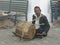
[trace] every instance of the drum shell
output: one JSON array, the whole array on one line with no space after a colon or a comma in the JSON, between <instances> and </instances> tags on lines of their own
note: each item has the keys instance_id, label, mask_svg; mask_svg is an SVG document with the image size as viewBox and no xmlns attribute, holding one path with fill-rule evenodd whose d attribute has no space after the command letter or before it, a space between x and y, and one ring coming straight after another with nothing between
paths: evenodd
<instances>
[{"instance_id":1,"label":"drum shell","mask_svg":"<svg viewBox=\"0 0 60 45\"><path fill-rule=\"evenodd\" d=\"M20 36L24 35L23 36L23 38L32 39L34 38L32 37L34 37L36 32L35 27L35 25L33 25L30 23L26 21L21 21L23 22L18 22L16 26L16 33ZM20 24L20 25L19 26L19 24Z\"/></svg>"}]
</instances>

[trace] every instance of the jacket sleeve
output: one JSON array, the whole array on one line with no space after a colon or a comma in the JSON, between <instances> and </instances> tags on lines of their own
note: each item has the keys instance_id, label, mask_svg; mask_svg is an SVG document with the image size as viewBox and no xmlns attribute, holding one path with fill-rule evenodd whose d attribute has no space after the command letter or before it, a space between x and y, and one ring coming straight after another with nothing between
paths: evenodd
<instances>
[{"instance_id":1,"label":"jacket sleeve","mask_svg":"<svg viewBox=\"0 0 60 45\"><path fill-rule=\"evenodd\" d=\"M33 21L36 17L33 15L32 18L32 24L35 24L35 21Z\"/></svg>"},{"instance_id":2,"label":"jacket sleeve","mask_svg":"<svg viewBox=\"0 0 60 45\"><path fill-rule=\"evenodd\" d=\"M50 27L48 20L46 16L45 15L43 20L45 24L44 31L45 32L47 33L49 31Z\"/></svg>"}]
</instances>

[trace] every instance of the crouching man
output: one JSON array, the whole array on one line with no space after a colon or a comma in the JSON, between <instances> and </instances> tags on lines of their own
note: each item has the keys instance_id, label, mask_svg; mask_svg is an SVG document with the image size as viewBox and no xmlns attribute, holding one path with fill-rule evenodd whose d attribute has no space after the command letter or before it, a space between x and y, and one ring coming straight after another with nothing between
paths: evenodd
<instances>
[{"instance_id":1,"label":"crouching man","mask_svg":"<svg viewBox=\"0 0 60 45\"><path fill-rule=\"evenodd\" d=\"M35 25L36 29L36 35L34 36L39 35L40 37L41 38L47 36L48 32L50 28L50 26L46 16L42 14L41 15L41 11L40 7L36 6L34 9L35 14L33 14L32 23Z\"/></svg>"}]
</instances>

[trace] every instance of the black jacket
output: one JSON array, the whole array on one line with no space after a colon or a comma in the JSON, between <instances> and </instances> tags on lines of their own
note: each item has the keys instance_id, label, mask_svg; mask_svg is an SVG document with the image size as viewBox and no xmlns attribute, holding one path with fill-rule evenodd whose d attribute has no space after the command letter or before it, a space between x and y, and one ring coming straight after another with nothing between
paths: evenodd
<instances>
[{"instance_id":1,"label":"black jacket","mask_svg":"<svg viewBox=\"0 0 60 45\"><path fill-rule=\"evenodd\" d=\"M39 25L40 24L44 23L44 25L40 25L40 28L44 30L45 33L46 31L46 34L49 30L50 26L46 16L45 16L42 14L44 16L40 17L39 21ZM36 17L37 16L33 15L33 19L31 20L36 19ZM32 21L33 24L35 24L35 21Z\"/></svg>"}]
</instances>

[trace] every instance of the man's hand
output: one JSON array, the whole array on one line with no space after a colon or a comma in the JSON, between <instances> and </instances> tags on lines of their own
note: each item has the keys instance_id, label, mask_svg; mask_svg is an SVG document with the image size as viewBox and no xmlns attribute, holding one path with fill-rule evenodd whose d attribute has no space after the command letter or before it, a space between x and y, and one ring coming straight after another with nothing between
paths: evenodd
<instances>
[{"instance_id":1,"label":"man's hand","mask_svg":"<svg viewBox=\"0 0 60 45\"><path fill-rule=\"evenodd\" d=\"M47 35L45 34L47 33L43 32L39 35Z\"/></svg>"},{"instance_id":2,"label":"man's hand","mask_svg":"<svg viewBox=\"0 0 60 45\"><path fill-rule=\"evenodd\" d=\"M45 25L43 22L41 25Z\"/></svg>"}]
</instances>

